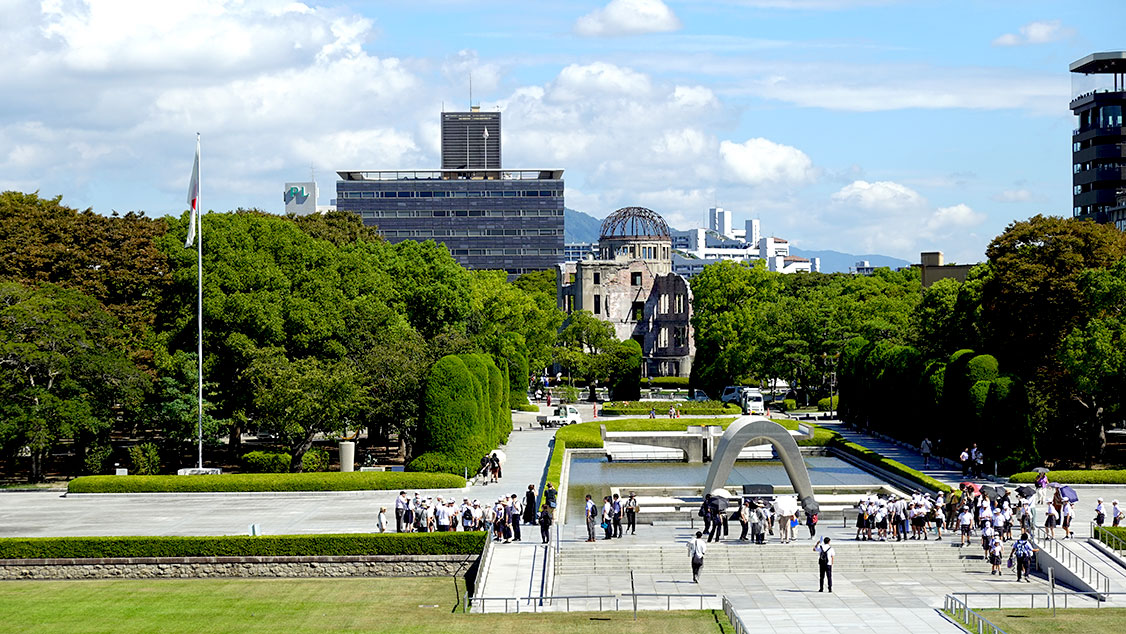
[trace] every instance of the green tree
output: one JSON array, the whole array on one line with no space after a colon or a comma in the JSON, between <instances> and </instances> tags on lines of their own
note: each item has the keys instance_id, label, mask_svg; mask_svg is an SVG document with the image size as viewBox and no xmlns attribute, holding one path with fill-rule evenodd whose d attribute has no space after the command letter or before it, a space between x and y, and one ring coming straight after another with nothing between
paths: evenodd
<instances>
[{"instance_id":1,"label":"green tree","mask_svg":"<svg viewBox=\"0 0 1126 634\"><path fill-rule=\"evenodd\" d=\"M39 482L43 477L48 455L65 440L74 441L82 453L108 445L108 432L119 412L127 416L137 410L146 388L147 379L119 348L124 336L116 319L91 298L79 292L48 284L31 289L11 282L0 284L0 442L10 456L22 449L31 456L30 480ZM100 449L92 454L101 457L88 463L97 470L107 454Z\"/></svg>"}]
</instances>

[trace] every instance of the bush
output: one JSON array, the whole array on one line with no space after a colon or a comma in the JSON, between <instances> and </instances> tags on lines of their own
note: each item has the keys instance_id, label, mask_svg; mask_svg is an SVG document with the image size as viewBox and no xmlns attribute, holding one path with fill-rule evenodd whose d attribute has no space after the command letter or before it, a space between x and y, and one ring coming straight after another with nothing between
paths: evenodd
<instances>
[{"instance_id":1,"label":"bush","mask_svg":"<svg viewBox=\"0 0 1126 634\"><path fill-rule=\"evenodd\" d=\"M253 451L246 454L242 457L242 462L246 471L250 473L288 473L292 458L289 453L268 452L258 451Z\"/></svg>"},{"instance_id":2,"label":"bush","mask_svg":"<svg viewBox=\"0 0 1126 634\"><path fill-rule=\"evenodd\" d=\"M920 472L898 462L885 457L880 454L858 444L846 441L838 434L832 431L834 438L827 444L869 463L901 476L930 489L950 493L952 488Z\"/></svg>"},{"instance_id":3,"label":"bush","mask_svg":"<svg viewBox=\"0 0 1126 634\"><path fill-rule=\"evenodd\" d=\"M111 460L113 452L109 445L94 444L87 448L84 456L83 463L86 473L93 474L104 474L109 472Z\"/></svg>"},{"instance_id":4,"label":"bush","mask_svg":"<svg viewBox=\"0 0 1126 634\"><path fill-rule=\"evenodd\" d=\"M783 399L782 404L783 411L789 412L797 409L797 404L796 399Z\"/></svg>"},{"instance_id":5,"label":"bush","mask_svg":"<svg viewBox=\"0 0 1126 634\"><path fill-rule=\"evenodd\" d=\"M839 401L839 395L833 395L835 396L819 399L817 406L818 411L833 411L839 409L838 405Z\"/></svg>"},{"instance_id":6,"label":"bush","mask_svg":"<svg viewBox=\"0 0 1126 634\"><path fill-rule=\"evenodd\" d=\"M74 479L68 485L68 493L140 493L163 492L234 492L301 491L382 490L460 488L465 486L464 478L454 475L393 472L339 472L333 473L251 474L235 474L184 476L85 476Z\"/></svg>"},{"instance_id":7,"label":"bush","mask_svg":"<svg viewBox=\"0 0 1126 634\"><path fill-rule=\"evenodd\" d=\"M668 408L674 406L681 414L737 414L741 411L738 406L715 401L696 402L692 401L632 401L624 402L612 401L604 404L600 412L608 416L619 416L626 415L630 416L643 415L647 416L651 409L655 409L657 416L667 416Z\"/></svg>"},{"instance_id":8,"label":"bush","mask_svg":"<svg viewBox=\"0 0 1126 634\"><path fill-rule=\"evenodd\" d=\"M1047 474L1050 481L1066 484L1126 484L1126 470L1053 470ZM1023 483L1034 483L1038 474L1034 472L1022 472L1011 475L1010 483L1018 484Z\"/></svg>"},{"instance_id":9,"label":"bush","mask_svg":"<svg viewBox=\"0 0 1126 634\"><path fill-rule=\"evenodd\" d=\"M330 459L328 451L322 448L311 448L302 455L302 470L305 472L315 473L320 472L328 472L330 467Z\"/></svg>"},{"instance_id":10,"label":"bush","mask_svg":"<svg viewBox=\"0 0 1126 634\"><path fill-rule=\"evenodd\" d=\"M637 380L640 374L643 354L640 344L632 339L627 339L619 344L613 354L618 371L610 376L608 388L611 395L616 399L633 400L640 398L640 385Z\"/></svg>"},{"instance_id":11,"label":"bush","mask_svg":"<svg viewBox=\"0 0 1126 634\"><path fill-rule=\"evenodd\" d=\"M638 386L643 389L654 388L687 388L689 383L689 377L650 377L641 379Z\"/></svg>"},{"instance_id":12,"label":"bush","mask_svg":"<svg viewBox=\"0 0 1126 634\"><path fill-rule=\"evenodd\" d=\"M1100 531L1096 531L1099 540L1109 544L1111 540L1105 539L1105 535L1101 531L1105 531L1118 538L1119 540L1126 541L1126 527L1116 527L1104 526Z\"/></svg>"},{"instance_id":13,"label":"bush","mask_svg":"<svg viewBox=\"0 0 1126 634\"><path fill-rule=\"evenodd\" d=\"M483 532L451 532L445 533L339 534L264 536L119 537L0 538L0 559L97 558L174 557L293 556L340 555L414 555L475 554L481 551L486 536Z\"/></svg>"},{"instance_id":14,"label":"bush","mask_svg":"<svg viewBox=\"0 0 1126 634\"><path fill-rule=\"evenodd\" d=\"M530 412L538 412L539 410L538 406L525 402L525 403L514 405L513 409L517 411Z\"/></svg>"},{"instance_id":15,"label":"bush","mask_svg":"<svg viewBox=\"0 0 1126 634\"><path fill-rule=\"evenodd\" d=\"M578 388L567 385L560 385L554 388L554 389L560 401L564 403L574 403L579 401L579 392Z\"/></svg>"},{"instance_id":16,"label":"bush","mask_svg":"<svg viewBox=\"0 0 1126 634\"><path fill-rule=\"evenodd\" d=\"M143 444L131 446L128 451L133 474L138 475L155 475L159 473L160 467L159 451L156 445L152 443L141 443Z\"/></svg>"}]
</instances>

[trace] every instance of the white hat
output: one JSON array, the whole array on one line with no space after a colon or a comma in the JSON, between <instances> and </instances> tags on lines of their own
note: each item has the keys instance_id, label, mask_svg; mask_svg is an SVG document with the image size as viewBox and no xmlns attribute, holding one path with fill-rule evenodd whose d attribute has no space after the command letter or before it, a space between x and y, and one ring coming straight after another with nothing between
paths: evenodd
<instances>
[{"instance_id":1,"label":"white hat","mask_svg":"<svg viewBox=\"0 0 1126 634\"><path fill-rule=\"evenodd\" d=\"M1119 503L1117 499L1116 499L1112 501L1113 506L1114 505L1117 505Z\"/></svg>"},{"instance_id":2,"label":"white hat","mask_svg":"<svg viewBox=\"0 0 1126 634\"><path fill-rule=\"evenodd\" d=\"M1097 499L1098 502L1103 502L1103 498L1099 497Z\"/></svg>"}]
</instances>

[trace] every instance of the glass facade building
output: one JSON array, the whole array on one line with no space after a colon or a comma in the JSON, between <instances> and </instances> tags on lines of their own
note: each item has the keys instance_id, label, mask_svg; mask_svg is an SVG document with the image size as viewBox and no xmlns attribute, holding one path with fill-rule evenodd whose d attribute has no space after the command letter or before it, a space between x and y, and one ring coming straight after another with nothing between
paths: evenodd
<instances>
[{"instance_id":1,"label":"glass facade building","mask_svg":"<svg viewBox=\"0 0 1126 634\"><path fill-rule=\"evenodd\" d=\"M337 210L358 213L365 225L374 225L389 242L433 240L445 244L457 261L467 268L505 270L512 277L532 271L552 268L564 259L564 183L561 170L490 170L442 169L438 170L340 171L336 194Z\"/></svg>"},{"instance_id":2,"label":"glass facade building","mask_svg":"<svg viewBox=\"0 0 1126 634\"><path fill-rule=\"evenodd\" d=\"M1119 201L1126 192L1126 123L1123 118L1126 111L1126 52L1106 52L1089 55L1071 64L1072 82L1072 100L1069 106L1078 119L1072 138L1073 164L1073 216L1103 223L1112 223L1121 228L1126 228L1126 215Z\"/></svg>"}]
</instances>

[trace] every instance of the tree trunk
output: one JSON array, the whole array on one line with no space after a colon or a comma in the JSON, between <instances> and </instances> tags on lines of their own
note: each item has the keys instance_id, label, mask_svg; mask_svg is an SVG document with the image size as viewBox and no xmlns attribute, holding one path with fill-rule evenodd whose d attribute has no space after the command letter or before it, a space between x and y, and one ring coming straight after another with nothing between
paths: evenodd
<instances>
[{"instance_id":1,"label":"tree trunk","mask_svg":"<svg viewBox=\"0 0 1126 634\"><path fill-rule=\"evenodd\" d=\"M303 471L302 457L311 447L316 433L310 432L292 449L291 467L291 472L298 473Z\"/></svg>"}]
</instances>

